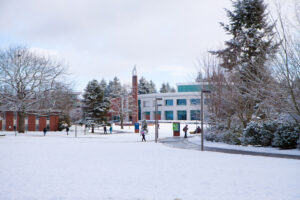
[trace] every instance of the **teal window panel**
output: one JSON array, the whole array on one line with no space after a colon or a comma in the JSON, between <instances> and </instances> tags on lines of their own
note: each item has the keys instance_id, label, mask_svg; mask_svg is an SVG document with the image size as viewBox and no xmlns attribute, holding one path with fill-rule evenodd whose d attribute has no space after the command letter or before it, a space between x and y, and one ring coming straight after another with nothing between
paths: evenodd
<instances>
[{"instance_id":1,"label":"teal window panel","mask_svg":"<svg viewBox=\"0 0 300 200\"><path fill-rule=\"evenodd\" d=\"M173 111L165 111L165 119L168 120L173 120Z\"/></svg>"},{"instance_id":2,"label":"teal window panel","mask_svg":"<svg viewBox=\"0 0 300 200\"><path fill-rule=\"evenodd\" d=\"M186 99L177 99L177 105L186 105L187 103Z\"/></svg>"},{"instance_id":3,"label":"teal window panel","mask_svg":"<svg viewBox=\"0 0 300 200\"><path fill-rule=\"evenodd\" d=\"M165 105L168 106L173 106L173 100L172 99L168 99L166 100L165 101Z\"/></svg>"},{"instance_id":4,"label":"teal window panel","mask_svg":"<svg viewBox=\"0 0 300 200\"><path fill-rule=\"evenodd\" d=\"M190 113L191 117L190 115L191 120L200 120L201 118L201 111L199 110L191 110Z\"/></svg>"},{"instance_id":5,"label":"teal window panel","mask_svg":"<svg viewBox=\"0 0 300 200\"><path fill-rule=\"evenodd\" d=\"M198 98L194 98L196 99L191 99L190 102L191 105L200 105L201 100Z\"/></svg>"},{"instance_id":6,"label":"teal window panel","mask_svg":"<svg viewBox=\"0 0 300 200\"><path fill-rule=\"evenodd\" d=\"M187 120L187 114L186 113L188 112L184 111L177 111L177 116L178 120Z\"/></svg>"}]
</instances>

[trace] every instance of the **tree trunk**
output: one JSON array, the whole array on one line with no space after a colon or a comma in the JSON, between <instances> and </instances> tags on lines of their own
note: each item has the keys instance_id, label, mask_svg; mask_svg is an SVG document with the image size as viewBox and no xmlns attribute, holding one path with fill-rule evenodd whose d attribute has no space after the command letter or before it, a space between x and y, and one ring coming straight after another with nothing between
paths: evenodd
<instances>
[{"instance_id":1,"label":"tree trunk","mask_svg":"<svg viewBox=\"0 0 300 200\"><path fill-rule=\"evenodd\" d=\"M94 124L92 124L92 133L94 133Z\"/></svg>"},{"instance_id":2,"label":"tree trunk","mask_svg":"<svg viewBox=\"0 0 300 200\"><path fill-rule=\"evenodd\" d=\"M123 118L123 113L122 115L121 113L120 118L121 129L124 129L123 122L124 121Z\"/></svg>"},{"instance_id":3,"label":"tree trunk","mask_svg":"<svg viewBox=\"0 0 300 200\"><path fill-rule=\"evenodd\" d=\"M25 113L23 112L18 112L19 119L18 124L18 132L21 133L25 133Z\"/></svg>"}]
</instances>

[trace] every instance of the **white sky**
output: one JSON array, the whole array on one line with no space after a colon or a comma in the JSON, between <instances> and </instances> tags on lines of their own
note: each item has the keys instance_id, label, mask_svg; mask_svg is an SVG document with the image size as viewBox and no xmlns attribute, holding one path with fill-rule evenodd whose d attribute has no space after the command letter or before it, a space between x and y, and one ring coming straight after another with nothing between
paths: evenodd
<instances>
[{"instance_id":1,"label":"white sky","mask_svg":"<svg viewBox=\"0 0 300 200\"><path fill-rule=\"evenodd\" d=\"M158 90L163 82L170 82L174 87L176 82L185 82L193 80L197 72L196 60L208 50L219 49L227 38L224 31L220 26L218 22L227 22L225 8L231 9L231 0L92 0L0 0L0 47L4 48L14 44L26 46L55 54L69 65L70 80L75 81L75 90L80 91L84 88L89 80L95 79L99 80L103 79L110 80L115 76L119 77L122 83L130 82L131 78L131 71L134 65L137 65L138 77L144 76L148 80L153 80ZM286 0L278 0L283 4Z\"/></svg>"}]
</instances>

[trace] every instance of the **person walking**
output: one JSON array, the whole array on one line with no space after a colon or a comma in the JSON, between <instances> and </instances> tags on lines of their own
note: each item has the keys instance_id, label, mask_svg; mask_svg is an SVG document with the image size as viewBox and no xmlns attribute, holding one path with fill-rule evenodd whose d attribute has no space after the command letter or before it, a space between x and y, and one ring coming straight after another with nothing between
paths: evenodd
<instances>
[{"instance_id":1,"label":"person walking","mask_svg":"<svg viewBox=\"0 0 300 200\"><path fill-rule=\"evenodd\" d=\"M183 129L184 133L185 133L184 138L187 138L187 134L188 126L187 124Z\"/></svg>"},{"instance_id":2,"label":"person walking","mask_svg":"<svg viewBox=\"0 0 300 200\"><path fill-rule=\"evenodd\" d=\"M110 133L111 135L112 133L112 127L111 125L109 129Z\"/></svg>"},{"instance_id":3,"label":"person walking","mask_svg":"<svg viewBox=\"0 0 300 200\"><path fill-rule=\"evenodd\" d=\"M43 130L44 136L46 136L47 129L46 126Z\"/></svg>"},{"instance_id":4,"label":"person walking","mask_svg":"<svg viewBox=\"0 0 300 200\"><path fill-rule=\"evenodd\" d=\"M66 127L66 130L68 136L69 128L70 127Z\"/></svg>"},{"instance_id":5,"label":"person walking","mask_svg":"<svg viewBox=\"0 0 300 200\"><path fill-rule=\"evenodd\" d=\"M142 142L145 141L146 143L145 135L145 131L143 129L141 130Z\"/></svg>"},{"instance_id":6,"label":"person walking","mask_svg":"<svg viewBox=\"0 0 300 200\"><path fill-rule=\"evenodd\" d=\"M104 128L104 134L107 134L107 129L105 125Z\"/></svg>"}]
</instances>

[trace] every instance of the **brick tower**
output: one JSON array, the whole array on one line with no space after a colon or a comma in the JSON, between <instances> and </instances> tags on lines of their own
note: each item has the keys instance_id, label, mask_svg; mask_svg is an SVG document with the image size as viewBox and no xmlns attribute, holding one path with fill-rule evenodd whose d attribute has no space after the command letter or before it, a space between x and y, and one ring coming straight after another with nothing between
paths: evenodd
<instances>
[{"instance_id":1,"label":"brick tower","mask_svg":"<svg viewBox=\"0 0 300 200\"><path fill-rule=\"evenodd\" d=\"M134 125L137 121L138 123L138 85L137 74L136 65L132 71L132 91L134 107L132 114L132 122Z\"/></svg>"}]
</instances>

